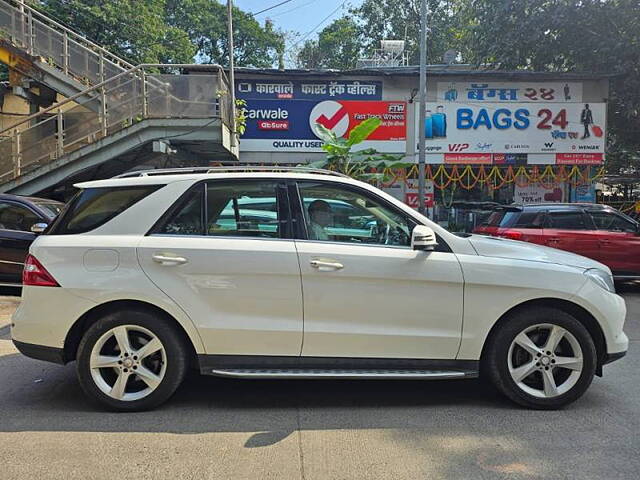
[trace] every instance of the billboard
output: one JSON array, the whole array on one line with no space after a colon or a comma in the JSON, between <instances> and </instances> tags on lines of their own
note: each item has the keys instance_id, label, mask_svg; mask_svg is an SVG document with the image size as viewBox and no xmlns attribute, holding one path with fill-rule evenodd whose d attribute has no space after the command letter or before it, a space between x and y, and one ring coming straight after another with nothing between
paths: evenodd
<instances>
[{"instance_id":1,"label":"billboard","mask_svg":"<svg viewBox=\"0 0 640 480\"><path fill-rule=\"evenodd\" d=\"M351 80L329 81L304 80L286 81L251 79L241 79L236 82L237 97L246 100L246 130L240 140L240 151L267 152L322 152L322 142L314 131L315 124L320 123L340 137L347 137L353 128L362 121L372 117L381 118L382 124L359 148L374 148L381 152L398 153L406 151L406 101L382 101L382 82Z\"/></svg>"},{"instance_id":2,"label":"billboard","mask_svg":"<svg viewBox=\"0 0 640 480\"><path fill-rule=\"evenodd\" d=\"M437 82L437 98L439 102L458 102L465 103L488 102L536 102L540 103L555 102L582 102L582 84L575 82Z\"/></svg>"},{"instance_id":3,"label":"billboard","mask_svg":"<svg viewBox=\"0 0 640 480\"><path fill-rule=\"evenodd\" d=\"M427 104L427 117L423 126L416 121L416 139L420 135L426 136L426 153L465 154L573 154L573 158L556 155L559 164L568 159L589 159L585 163L602 161L605 148L605 125L606 105L602 103L589 104L577 103L547 103L539 105L530 103L475 103L445 102Z\"/></svg>"}]
</instances>

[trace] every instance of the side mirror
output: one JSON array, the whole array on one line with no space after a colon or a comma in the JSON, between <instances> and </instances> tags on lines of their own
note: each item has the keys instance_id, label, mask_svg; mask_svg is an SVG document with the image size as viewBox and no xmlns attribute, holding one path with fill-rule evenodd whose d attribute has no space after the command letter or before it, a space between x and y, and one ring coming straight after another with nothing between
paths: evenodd
<instances>
[{"instance_id":1,"label":"side mirror","mask_svg":"<svg viewBox=\"0 0 640 480\"><path fill-rule=\"evenodd\" d=\"M32 233L39 234L43 233L48 226L48 224L46 223L37 223L33 225L32 224L31 229L30 229Z\"/></svg>"},{"instance_id":2,"label":"side mirror","mask_svg":"<svg viewBox=\"0 0 640 480\"><path fill-rule=\"evenodd\" d=\"M423 225L418 225L414 227L411 238L411 246L413 250L425 250L430 251L435 249L438 245L434 231L430 227Z\"/></svg>"}]
</instances>

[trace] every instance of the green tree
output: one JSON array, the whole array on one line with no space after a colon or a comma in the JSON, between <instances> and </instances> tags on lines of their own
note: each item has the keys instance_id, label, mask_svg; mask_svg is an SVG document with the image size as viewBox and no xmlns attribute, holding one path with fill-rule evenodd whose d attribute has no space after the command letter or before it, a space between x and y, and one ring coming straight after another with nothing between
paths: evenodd
<instances>
[{"instance_id":1,"label":"green tree","mask_svg":"<svg viewBox=\"0 0 640 480\"><path fill-rule=\"evenodd\" d=\"M215 0L41 0L37 3L47 14L99 44L134 63L214 63L226 65L228 61L226 6ZM275 30L272 23L268 22L263 27L249 14L235 7L233 11L234 27L234 49L236 66L271 67L282 53L283 41L281 33Z\"/></svg>"},{"instance_id":2,"label":"green tree","mask_svg":"<svg viewBox=\"0 0 640 480\"><path fill-rule=\"evenodd\" d=\"M464 48L464 56L477 64L505 69L522 69L612 74L608 111L608 168L611 173L640 171L639 157L640 147L640 3L635 0L457 0L457 15L460 21L455 34Z\"/></svg>"},{"instance_id":3,"label":"green tree","mask_svg":"<svg viewBox=\"0 0 640 480\"><path fill-rule=\"evenodd\" d=\"M182 30L166 23L165 18L166 0L42 0L40 3L44 12L67 25L100 45L134 63L186 63L191 62L196 52L186 33Z\"/></svg>"},{"instance_id":4,"label":"green tree","mask_svg":"<svg viewBox=\"0 0 640 480\"><path fill-rule=\"evenodd\" d=\"M188 37L196 47L196 60L200 63L214 63L224 65L228 65L227 23L226 6L215 0L166 0L166 17L168 24L187 32ZM249 14L234 6L233 13L234 37L234 59L237 66L264 68L272 67L276 63L283 48L283 41L281 33L275 30L271 22L266 22L264 28Z\"/></svg>"},{"instance_id":5,"label":"green tree","mask_svg":"<svg viewBox=\"0 0 640 480\"><path fill-rule=\"evenodd\" d=\"M317 40L307 40L298 54L297 63L299 67L308 69L325 68L346 70L355 68L357 60L362 56L362 31L353 17L345 16L334 21L320 32Z\"/></svg>"},{"instance_id":6,"label":"green tree","mask_svg":"<svg viewBox=\"0 0 640 480\"><path fill-rule=\"evenodd\" d=\"M363 36L364 46L368 51L379 48L380 40L406 40L406 50L409 54L410 64L417 65L419 61L420 15L421 0L364 0L361 6L351 11L358 20ZM456 48L458 41L454 34L457 21L455 14L455 0L427 0L429 31L427 37L427 62L433 64L442 63L443 53L452 48Z\"/></svg>"}]
</instances>

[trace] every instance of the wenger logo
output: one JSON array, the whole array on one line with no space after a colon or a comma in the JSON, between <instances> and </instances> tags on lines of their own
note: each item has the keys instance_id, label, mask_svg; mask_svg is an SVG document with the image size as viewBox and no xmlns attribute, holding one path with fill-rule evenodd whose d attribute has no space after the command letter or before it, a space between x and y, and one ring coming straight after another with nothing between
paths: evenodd
<instances>
[{"instance_id":1,"label":"wenger logo","mask_svg":"<svg viewBox=\"0 0 640 480\"><path fill-rule=\"evenodd\" d=\"M469 148L469 144L467 143L463 143L465 144L449 144L449 151L452 152L461 152Z\"/></svg>"}]
</instances>

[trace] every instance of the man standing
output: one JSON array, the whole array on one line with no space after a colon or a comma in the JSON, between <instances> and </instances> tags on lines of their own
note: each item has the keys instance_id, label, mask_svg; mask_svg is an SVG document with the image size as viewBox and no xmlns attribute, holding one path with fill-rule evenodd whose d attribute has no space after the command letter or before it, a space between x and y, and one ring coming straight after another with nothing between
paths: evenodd
<instances>
[{"instance_id":1,"label":"man standing","mask_svg":"<svg viewBox=\"0 0 640 480\"><path fill-rule=\"evenodd\" d=\"M589 107L589 104L585 104L585 108L582 110L580 120L584 127L584 133L582 139L590 137L589 126L593 123L593 119L592 112Z\"/></svg>"}]
</instances>

